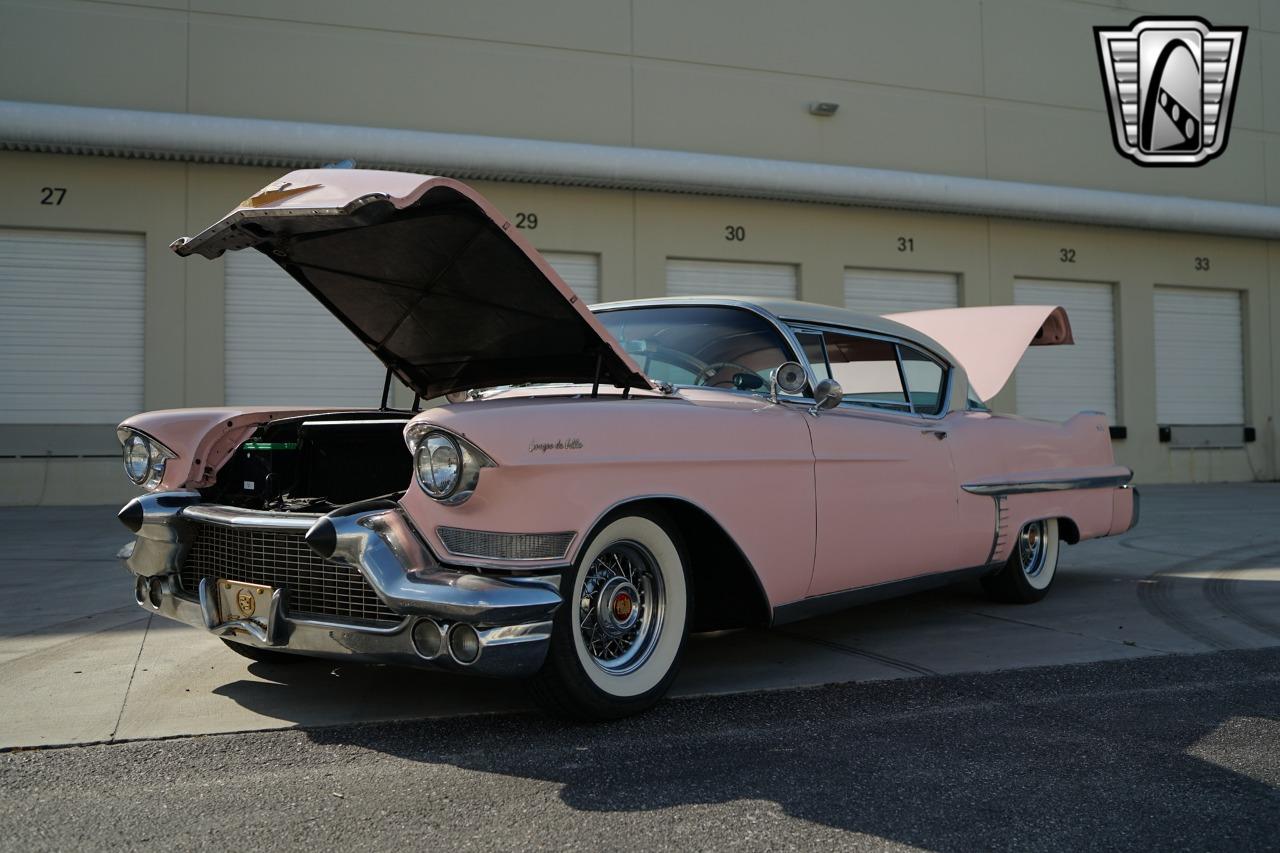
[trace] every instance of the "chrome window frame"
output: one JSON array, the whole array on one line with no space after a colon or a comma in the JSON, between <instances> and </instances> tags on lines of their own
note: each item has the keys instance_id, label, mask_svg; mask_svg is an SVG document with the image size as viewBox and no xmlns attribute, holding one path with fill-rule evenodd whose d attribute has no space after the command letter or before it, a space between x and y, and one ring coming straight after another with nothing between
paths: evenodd
<instances>
[{"instance_id":1,"label":"chrome window frame","mask_svg":"<svg viewBox=\"0 0 1280 853\"><path fill-rule=\"evenodd\" d=\"M955 371L955 366L946 359L917 342L903 338L856 328L799 321L789 321L783 318L778 319L792 332L791 337L795 338L796 332L823 334L830 332L883 341L893 344L899 374L908 408L899 409L888 406L863 403L845 398L837 408L848 408L881 414L897 415L932 420L938 420L949 414ZM916 411L906 379L900 351L900 346L907 346L922 353L943 368L946 375L939 394L939 412L933 413ZM814 384L815 374L806 356L801 362L810 378L810 389ZM812 397L786 398L792 402L812 403ZM797 340L796 351L804 353Z\"/></svg>"},{"instance_id":2,"label":"chrome window frame","mask_svg":"<svg viewBox=\"0 0 1280 853\"><path fill-rule=\"evenodd\" d=\"M705 301L683 299L670 301L662 300L629 301L591 307L594 315L644 308L705 307L720 307L747 311L761 317L779 332L790 349L793 360L802 365L806 375L808 395L779 395L779 401L811 407L815 402L812 393L818 379L796 334L797 330L821 334L828 331L872 338L911 347L925 354L942 366L946 372L946 379L942 389L940 411L935 414L918 413L912 410L897 410L842 400L840 407L870 413L905 416L928 420L939 420L950 413L956 367L946 358L917 341L853 327L790 319L772 313L748 301L719 298ZM767 395L758 390L716 388L712 390L759 398ZM673 385L677 388L709 389L702 385ZM910 392L903 378L904 391L910 402Z\"/></svg>"}]
</instances>

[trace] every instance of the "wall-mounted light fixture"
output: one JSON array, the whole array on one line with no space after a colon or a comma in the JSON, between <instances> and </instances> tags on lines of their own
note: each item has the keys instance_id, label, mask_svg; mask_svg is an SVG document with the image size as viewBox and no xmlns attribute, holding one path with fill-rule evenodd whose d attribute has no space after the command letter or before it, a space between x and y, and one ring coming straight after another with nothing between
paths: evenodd
<instances>
[{"instance_id":1,"label":"wall-mounted light fixture","mask_svg":"<svg viewBox=\"0 0 1280 853\"><path fill-rule=\"evenodd\" d=\"M839 107L839 103L829 102L811 102L808 106L808 110L811 115L822 117L829 117L834 115L837 111Z\"/></svg>"}]
</instances>

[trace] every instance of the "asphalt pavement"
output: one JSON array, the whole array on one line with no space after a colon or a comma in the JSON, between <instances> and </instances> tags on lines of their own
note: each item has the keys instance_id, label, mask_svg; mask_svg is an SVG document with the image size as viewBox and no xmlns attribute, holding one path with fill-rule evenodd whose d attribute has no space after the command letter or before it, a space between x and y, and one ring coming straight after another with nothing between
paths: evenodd
<instances>
[{"instance_id":1,"label":"asphalt pavement","mask_svg":"<svg viewBox=\"0 0 1280 853\"><path fill-rule=\"evenodd\" d=\"M985 674L918 678L670 701L640 718L602 725L568 725L530 713L230 734L0 753L0 849L17 851L101 849L380 850L703 850L925 849L932 850L1276 850L1280 843L1280 649L1166 656Z\"/></svg>"},{"instance_id":2,"label":"asphalt pavement","mask_svg":"<svg viewBox=\"0 0 1280 853\"><path fill-rule=\"evenodd\" d=\"M0 599L13 605L0 610L0 851L137 848L277 850L534 849L1083 849L1280 851L1280 484L1144 488L1142 525L1130 534L1066 548L1052 594L1036 606L993 605L972 582L782 627L694 636L671 700L639 718L594 727L568 725L531 713L518 684L437 673L312 660L284 666L245 662L205 632L156 618L132 603L130 582L112 555L127 537L107 507L0 510Z\"/></svg>"},{"instance_id":3,"label":"asphalt pavement","mask_svg":"<svg viewBox=\"0 0 1280 853\"><path fill-rule=\"evenodd\" d=\"M1065 547L1051 595L1031 607L988 602L975 582L854 609L768 631L760 630L693 636L673 695L684 697L919 677L1280 645L1280 484L1222 484L1143 488L1142 524L1130 534ZM319 661L273 666L248 663L206 632L153 616L133 603L131 579L113 556L129 536L114 518L114 507L0 509L0 600L10 604L0 609L0 748L92 742L401 719L446 718L527 710L528 703L517 685L450 674Z\"/></svg>"}]
</instances>

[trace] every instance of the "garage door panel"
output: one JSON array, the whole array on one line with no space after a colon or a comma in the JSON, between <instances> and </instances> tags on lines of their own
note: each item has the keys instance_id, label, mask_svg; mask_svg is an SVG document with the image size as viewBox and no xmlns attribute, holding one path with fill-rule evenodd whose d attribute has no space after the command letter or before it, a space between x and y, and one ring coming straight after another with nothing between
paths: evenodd
<instances>
[{"instance_id":1,"label":"garage door panel","mask_svg":"<svg viewBox=\"0 0 1280 853\"><path fill-rule=\"evenodd\" d=\"M243 251L226 254L225 392L228 405L303 405L369 407L379 405L385 368L350 331L286 273L258 252Z\"/></svg>"},{"instance_id":2,"label":"garage door panel","mask_svg":"<svg viewBox=\"0 0 1280 853\"><path fill-rule=\"evenodd\" d=\"M957 307L959 303L958 276L947 273L917 272L855 268L846 268L843 279L845 307L858 312L875 315L922 310L928 310Z\"/></svg>"},{"instance_id":3,"label":"garage door panel","mask_svg":"<svg viewBox=\"0 0 1280 853\"><path fill-rule=\"evenodd\" d=\"M1067 347L1032 347L1027 350L1016 371L1016 410L1024 416L1063 421L1084 410L1104 412L1112 424L1117 422L1115 343L1114 286L1108 283L1032 280L1015 280L1015 304L1060 305L1065 308L1071 323L1075 345Z\"/></svg>"},{"instance_id":4,"label":"garage door panel","mask_svg":"<svg viewBox=\"0 0 1280 853\"><path fill-rule=\"evenodd\" d=\"M796 299L798 275L796 265L679 259L667 259L667 294L673 296L693 296L706 295Z\"/></svg>"},{"instance_id":5,"label":"garage door panel","mask_svg":"<svg viewBox=\"0 0 1280 853\"><path fill-rule=\"evenodd\" d=\"M0 229L0 421L12 424L114 424L143 408L143 327L145 304L145 241L142 235L9 229Z\"/></svg>"},{"instance_id":6,"label":"garage door panel","mask_svg":"<svg viewBox=\"0 0 1280 853\"><path fill-rule=\"evenodd\" d=\"M585 304L590 305L600 301L600 262L599 255L587 253L543 252L543 256L548 262Z\"/></svg>"},{"instance_id":7,"label":"garage door panel","mask_svg":"<svg viewBox=\"0 0 1280 853\"><path fill-rule=\"evenodd\" d=\"M1245 420L1242 309L1241 292L1168 287L1156 287L1154 295L1157 402L1157 420L1161 425L1243 424Z\"/></svg>"}]
</instances>

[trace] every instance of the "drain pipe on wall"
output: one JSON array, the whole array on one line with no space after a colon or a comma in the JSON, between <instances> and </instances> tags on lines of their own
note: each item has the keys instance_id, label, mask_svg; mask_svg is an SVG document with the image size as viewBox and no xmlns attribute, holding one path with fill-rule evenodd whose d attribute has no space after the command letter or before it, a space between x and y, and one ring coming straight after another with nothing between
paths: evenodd
<instances>
[{"instance_id":1,"label":"drain pipe on wall","mask_svg":"<svg viewBox=\"0 0 1280 853\"><path fill-rule=\"evenodd\" d=\"M1280 240L1280 207L859 167L644 148L302 122L0 101L0 149L9 150L290 168L318 166L351 157L365 168L386 168L472 179L751 198L1002 217Z\"/></svg>"}]
</instances>

